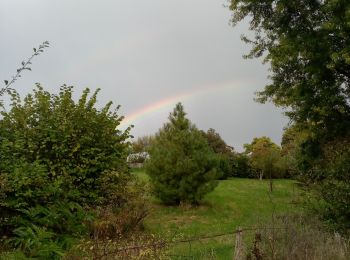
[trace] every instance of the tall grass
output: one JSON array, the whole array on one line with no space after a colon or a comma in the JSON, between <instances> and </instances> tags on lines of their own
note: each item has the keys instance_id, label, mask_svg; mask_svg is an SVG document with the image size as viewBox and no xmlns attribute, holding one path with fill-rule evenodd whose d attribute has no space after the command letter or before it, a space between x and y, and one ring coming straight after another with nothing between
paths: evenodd
<instances>
[{"instance_id":1,"label":"tall grass","mask_svg":"<svg viewBox=\"0 0 350 260\"><path fill-rule=\"evenodd\" d=\"M327 231L320 221L312 217L304 215L288 215L275 218L263 228L255 233L255 239L251 241L250 245L246 245L246 251L247 259L274 259L297 260L301 259L314 260L345 260L350 259L350 240L341 236L337 233Z\"/></svg>"}]
</instances>

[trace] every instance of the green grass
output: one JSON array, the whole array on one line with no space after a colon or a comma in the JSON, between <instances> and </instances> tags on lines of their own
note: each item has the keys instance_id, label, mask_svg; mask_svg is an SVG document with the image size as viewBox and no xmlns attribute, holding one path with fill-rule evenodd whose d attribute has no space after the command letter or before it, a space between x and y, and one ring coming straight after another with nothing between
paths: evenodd
<instances>
[{"instance_id":1,"label":"green grass","mask_svg":"<svg viewBox=\"0 0 350 260\"><path fill-rule=\"evenodd\" d=\"M300 211L294 202L298 200L299 191L295 186L295 182L291 180L274 180L274 190L271 195L269 191L269 184L267 180L262 181L251 179L246 179L235 178L221 181L214 191L208 194L204 199L202 204L196 207L184 206L177 207L173 206L165 206L159 203L158 199L152 198L152 204L151 211L145 222L145 228L149 231L161 235L163 238L170 239L175 236L182 237L199 237L231 232L235 230L239 227L246 228L260 226L272 219L272 215L278 215ZM227 259L232 258L234 241L234 234L213 239L209 239L198 242L177 245L171 250L172 254L179 255L187 255L192 256L196 259L202 259L212 254L215 255L215 259ZM140 178L147 181L148 177L145 173L140 170L134 173Z\"/></svg>"}]
</instances>

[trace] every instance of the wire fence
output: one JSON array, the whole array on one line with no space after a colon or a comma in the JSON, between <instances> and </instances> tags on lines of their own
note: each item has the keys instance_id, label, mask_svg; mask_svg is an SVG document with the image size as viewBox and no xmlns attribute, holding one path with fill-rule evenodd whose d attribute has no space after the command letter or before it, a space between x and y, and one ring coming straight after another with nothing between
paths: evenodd
<instances>
[{"instance_id":1,"label":"wire fence","mask_svg":"<svg viewBox=\"0 0 350 260\"><path fill-rule=\"evenodd\" d=\"M171 254L166 254L173 259L233 259L237 260L241 259L245 259L246 250L244 241L243 234L250 236L248 240L255 239L254 234L260 234L262 230L284 230L286 227L260 227L240 228L239 228L230 232L201 236L194 237L167 242L167 245L173 246L173 251L178 252L178 251L187 252L187 254L179 254L175 253ZM177 246L183 244L188 244L187 249L182 248Z\"/></svg>"},{"instance_id":2,"label":"wire fence","mask_svg":"<svg viewBox=\"0 0 350 260\"><path fill-rule=\"evenodd\" d=\"M188 259L227 259L240 260L245 259L256 260L269 259L273 260L282 259L308 259L312 260L325 259L329 260L338 259L345 260L350 259L350 239L341 236L337 233L331 234L327 232L322 232L316 222L312 220L306 223L307 219L301 218L289 217L274 221L269 225L271 226L240 228L227 232L190 237L179 237L179 234L175 234L171 237L167 238L149 235L142 233L127 241L124 238L112 240L90 239L81 244L80 250L74 252L68 257L63 258L72 260L89 259L98 260L121 259L177 259L181 260Z\"/></svg>"},{"instance_id":3,"label":"wire fence","mask_svg":"<svg viewBox=\"0 0 350 260\"><path fill-rule=\"evenodd\" d=\"M105 240L99 245L93 245L90 249L94 259L98 260L107 259L164 259L234 259L236 260L245 259L246 255L245 254L246 252L243 234L247 235L250 241L254 236L252 234L260 233L263 230L278 230L285 229L285 227L251 227L247 228L239 228L230 232L226 232L214 234L183 238L176 238L176 236L170 239L165 239L154 237L145 241L144 239L138 242L134 242L128 245L122 246L120 244L111 242L107 244Z\"/></svg>"}]
</instances>

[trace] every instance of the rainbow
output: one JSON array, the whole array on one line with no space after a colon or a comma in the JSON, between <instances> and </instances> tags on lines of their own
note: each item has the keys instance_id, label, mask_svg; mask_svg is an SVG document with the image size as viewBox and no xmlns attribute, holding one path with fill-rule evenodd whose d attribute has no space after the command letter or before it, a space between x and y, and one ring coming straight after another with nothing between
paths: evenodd
<instances>
[{"instance_id":1,"label":"rainbow","mask_svg":"<svg viewBox=\"0 0 350 260\"><path fill-rule=\"evenodd\" d=\"M210 94L210 93L219 91L230 90L243 85L251 84L253 82L245 80L246 81L233 81L218 85L195 89L187 92L178 94L174 96L163 99L150 104L143 107L126 116L121 123L120 127L126 127L134 122L139 119L145 116L163 108L191 98L200 95Z\"/></svg>"}]
</instances>

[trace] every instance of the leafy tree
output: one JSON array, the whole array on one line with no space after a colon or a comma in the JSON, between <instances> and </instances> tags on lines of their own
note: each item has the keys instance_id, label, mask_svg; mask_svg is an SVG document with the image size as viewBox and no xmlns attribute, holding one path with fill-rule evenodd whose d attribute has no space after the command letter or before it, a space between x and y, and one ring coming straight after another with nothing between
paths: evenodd
<instances>
[{"instance_id":1,"label":"leafy tree","mask_svg":"<svg viewBox=\"0 0 350 260\"><path fill-rule=\"evenodd\" d=\"M345 0L312 0L308 1L300 0L291 1L277 0L273 1L267 0L230 0L230 8L233 12L233 23L236 24L247 17L250 19L250 29L256 32L254 39L242 38L248 43L253 45L252 51L245 57L251 58L265 56L264 61L270 63L272 84L267 85L264 90L258 94L258 100L262 102L270 100L276 104L289 110L287 114L291 120L299 129L308 131L308 137L299 144L299 154L298 169L303 176L302 180L307 183L318 183L319 196L318 201L325 196L334 197L333 209L342 212L342 199L347 197L346 192L348 188L337 189L337 185L323 189L325 183L331 181L337 183L342 187L347 187L348 183L338 175L331 173L336 169L347 169L346 156L341 155L343 138L347 138L350 126L350 2ZM333 142L340 146L333 149L335 155L334 160L340 164L333 163L328 165L335 168L323 167L323 161L327 161L329 157L326 152L328 145ZM346 224L342 218L336 218Z\"/></svg>"},{"instance_id":2,"label":"leafy tree","mask_svg":"<svg viewBox=\"0 0 350 260\"><path fill-rule=\"evenodd\" d=\"M132 144L132 152L134 153L138 153L147 152L147 151L151 144L154 138L153 136L141 136L143 137L138 137L137 140L133 141Z\"/></svg>"},{"instance_id":3,"label":"leafy tree","mask_svg":"<svg viewBox=\"0 0 350 260\"><path fill-rule=\"evenodd\" d=\"M273 1L269 0L256 1L252 0L231 0L230 8L233 12L233 23L235 24L247 17L250 19L250 29L256 32L255 39L251 40L244 36L245 41L253 45L251 52L245 57L259 57L266 53L265 62L270 62L272 83L266 86L264 91L259 93L259 100L263 102L271 99L276 105L285 107L289 109L288 114L292 120L302 125L307 125L320 135L333 136L348 132L350 125L350 14L350 2L342 0L327 0L323 1L317 0L306 1L302 0L289 1L277 0Z\"/></svg>"},{"instance_id":4,"label":"leafy tree","mask_svg":"<svg viewBox=\"0 0 350 260\"><path fill-rule=\"evenodd\" d=\"M217 165L216 157L210 148L199 130L187 118L182 104L178 103L173 111L169 116L169 121L160 129L150 147L150 158L146 164L146 171L150 177L155 195L163 202L167 204L174 204L178 205L182 202L196 204L202 199L204 195L213 190L216 186L219 175L216 169Z\"/></svg>"},{"instance_id":5,"label":"leafy tree","mask_svg":"<svg viewBox=\"0 0 350 260\"><path fill-rule=\"evenodd\" d=\"M23 100L13 91L11 109L7 112L1 111L0 131L0 236L6 235L11 238L12 244L25 250L28 256L49 259L59 255L59 251L68 247L72 238L78 237L86 231L86 223L92 219L91 210L96 207L109 205L116 209L121 208L127 201L127 187L131 180L126 163L126 150L128 146L129 128L124 133L117 129L122 119L115 111L111 111L111 102L100 109L95 108L98 90L88 99L89 89L85 90L77 103L72 98L73 87L63 86L58 95L48 93L38 84L34 94L27 95ZM47 246L51 247L53 241L60 250L47 250ZM48 253L44 258L38 252Z\"/></svg>"},{"instance_id":6,"label":"leafy tree","mask_svg":"<svg viewBox=\"0 0 350 260\"><path fill-rule=\"evenodd\" d=\"M270 180L274 177L281 177L280 166L281 164L280 147L273 143L270 138L266 137L261 137L259 138L254 138L252 143L244 145L245 149L245 153L249 155L250 159L252 165L260 175L261 180L265 174ZM272 180L270 183L270 189L272 192Z\"/></svg>"},{"instance_id":7,"label":"leafy tree","mask_svg":"<svg viewBox=\"0 0 350 260\"><path fill-rule=\"evenodd\" d=\"M350 235L350 209L349 205L350 197L350 135L341 139L327 143L323 148L325 156L313 169L319 178L322 178L322 182L316 187L316 199L318 203L317 208L319 214L333 227L341 231L347 235Z\"/></svg>"},{"instance_id":8,"label":"leafy tree","mask_svg":"<svg viewBox=\"0 0 350 260\"><path fill-rule=\"evenodd\" d=\"M272 83L266 86L264 91L258 93L257 100L263 102L270 101L289 110L287 114L291 120L300 130L308 132L308 137L300 143L300 151L305 158L300 166L303 174L310 174L315 160L322 156L322 145L327 142L341 137L349 131L350 127L350 59L350 33L349 16L350 2L341 0L285 1L279 0L273 1L265 0L261 1L247 0L231 0L229 6L233 13L232 23L236 24L248 16L250 20L250 29L256 32L253 40L243 36L244 41L253 45L250 53L244 57L251 58L264 56L264 62L269 63L271 67L271 75ZM318 177L312 175L313 179Z\"/></svg>"},{"instance_id":9,"label":"leafy tree","mask_svg":"<svg viewBox=\"0 0 350 260\"><path fill-rule=\"evenodd\" d=\"M215 131L215 129L211 128L210 128L207 132L201 131L203 136L207 139L209 145L213 150L215 153L222 154L231 154L234 152L234 148L226 144L226 142L221 138L220 134Z\"/></svg>"},{"instance_id":10,"label":"leafy tree","mask_svg":"<svg viewBox=\"0 0 350 260\"><path fill-rule=\"evenodd\" d=\"M214 129L210 128L207 132L201 131L201 132L204 138L205 137L209 145L213 151L217 154L219 163L218 169L221 173L222 178L227 179L225 178L232 177L234 174L234 167L235 153L233 147L229 146Z\"/></svg>"},{"instance_id":11,"label":"leafy tree","mask_svg":"<svg viewBox=\"0 0 350 260\"><path fill-rule=\"evenodd\" d=\"M256 171L251 165L249 156L245 153L236 153L233 159L233 175L234 177L247 178L256 178Z\"/></svg>"},{"instance_id":12,"label":"leafy tree","mask_svg":"<svg viewBox=\"0 0 350 260\"><path fill-rule=\"evenodd\" d=\"M309 163L308 160L303 153L302 147L307 143L307 141L310 137L310 132L306 129L300 128L297 124L293 124L285 129L282 137L281 146L281 154L286 165L285 166L289 176L301 178L303 177L303 174L300 174L302 168L308 168L305 166ZM304 165L304 167L301 166Z\"/></svg>"}]
</instances>

